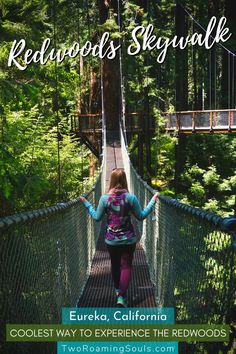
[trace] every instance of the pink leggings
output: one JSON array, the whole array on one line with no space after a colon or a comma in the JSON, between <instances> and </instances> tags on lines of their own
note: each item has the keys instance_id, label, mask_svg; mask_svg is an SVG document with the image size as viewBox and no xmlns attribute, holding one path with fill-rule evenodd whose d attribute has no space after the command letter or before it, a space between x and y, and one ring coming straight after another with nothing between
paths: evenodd
<instances>
[{"instance_id":1,"label":"pink leggings","mask_svg":"<svg viewBox=\"0 0 236 354\"><path fill-rule=\"evenodd\" d=\"M126 295L127 288L128 288L131 277L132 264L133 256L135 250L136 244L129 245L117 245L119 246L107 245L107 247L111 261L111 269L112 277L114 282L115 288L120 290L120 295Z\"/></svg>"}]
</instances>

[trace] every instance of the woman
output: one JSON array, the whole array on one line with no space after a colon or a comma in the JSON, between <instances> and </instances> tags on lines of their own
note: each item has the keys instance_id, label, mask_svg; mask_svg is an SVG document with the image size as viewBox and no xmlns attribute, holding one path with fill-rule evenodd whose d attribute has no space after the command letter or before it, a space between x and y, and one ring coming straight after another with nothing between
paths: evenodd
<instances>
[{"instance_id":1,"label":"woman","mask_svg":"<svg viewBox=\"0 0 236 354\"><path fill-rule=\"evenodd\" d=\"M110 178L110 182L108 194L101 196L98 206L96 211L93 207L84 197L80 197L81 200L91 216L95 221L100 221L104 214L107 213L107 224L105 234L105 240L111 261L111 270L117 297L117 305L119 306L126 307L126 294L131 276L132 262L137 240L131 220L132 213L138 220L142 220L149 215L157 199L158 194L156 193L152 198L146 208L142 209L138 200L135 195L130 194L128 191L127 181L125 172L123 168L117 168L112 171Z\"/></svg>"}]
</instances>

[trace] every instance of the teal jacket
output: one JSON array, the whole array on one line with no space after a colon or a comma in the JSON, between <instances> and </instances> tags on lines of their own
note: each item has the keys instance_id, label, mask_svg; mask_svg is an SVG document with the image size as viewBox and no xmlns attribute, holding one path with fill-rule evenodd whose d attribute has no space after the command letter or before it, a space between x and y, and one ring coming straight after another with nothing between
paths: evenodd
<instances>
[{"instance_id":1,"label":"teal jacket","mask_svg":"<svg viewBox=\"0 0 236 354\"><path fill-rule=\"evenodd\" d=\"M131 211L134 216L139 220L143 220L144 219L151 213L152 209L156 202L153 198L150 201L147 206L143 209L142 208L136 196L127 192L126 193L126 198L131 207ZM100 221L104 215L107 211L109 194L104 194L106 195L102 195L99 201L96 211L93 207L90 202L86 201L85 200L84 205L87 209L92 218L97 221ZM105 242L108 244L112 245L125 244L129 244L136 243L137 239L136 235L132 235L134 236L130 238L128 238L124 235L121 236L123 237L117 237L113 240L109 240L105 237Z\"/></svg>"}]
</instances>

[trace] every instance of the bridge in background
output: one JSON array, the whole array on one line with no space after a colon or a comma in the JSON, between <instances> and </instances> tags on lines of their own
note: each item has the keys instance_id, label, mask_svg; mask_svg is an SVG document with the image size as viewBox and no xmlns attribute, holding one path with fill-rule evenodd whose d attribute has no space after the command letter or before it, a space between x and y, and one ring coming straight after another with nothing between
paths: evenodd
<instances>
[{"instance_id":1,"label":"bridge in background","mask_svg":"<svg viewBox=\"0 0 236 354\"><path fill-rule=\"evenodd\" d=\"M166 124L166 130L171 133L172 132L178 132L187 134L192 133L236 133L236 109L226 109L224 110L214 110L184 111L169 113L164 113L165 120Z\"/></svg>"},{"instance_id":2,"label":"bridge in background","mask_svg":"<svg viewBox=\"0 0 236 354\"><path fill-rule=\"evenodd\" d=\"M236 109L225 109L223 110L209 110L189 111L169 112L165 112L162 114L165 120L165 131L172 132L176 131L184 133L193 133L197 132L202 133L236 133ZM102 134L102 114L78 114L71 116L71 130L80 136L84 134ZM155 121L154 117L142 112L135 112L133 113L126 113L125 120L126 134L131 133L142 133L146 118L149 119L149 131L152 132L155 130Z\"/></svg>"}]
</instances>

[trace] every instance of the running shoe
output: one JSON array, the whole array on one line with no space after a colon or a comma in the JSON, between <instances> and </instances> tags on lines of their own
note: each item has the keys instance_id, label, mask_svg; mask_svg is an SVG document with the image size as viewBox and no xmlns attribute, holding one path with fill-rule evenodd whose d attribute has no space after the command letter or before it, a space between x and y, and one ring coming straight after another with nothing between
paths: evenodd
<instances>
[{"instance_id":1,"label":"running shoe","mask_svg":"<svg viewBox=\"0 0 236 354\"><path fill-rule=\"evenodd\" d=\"M125 307L126 308L127 307L127 303L125 298L123 296L119 295L117 298L117 305L120 307Z\"/></svg>"}]
</instances>

